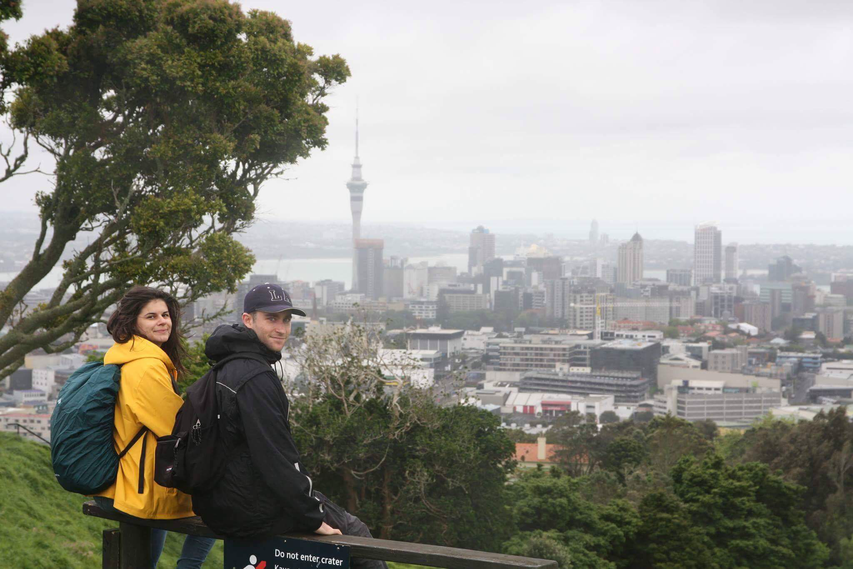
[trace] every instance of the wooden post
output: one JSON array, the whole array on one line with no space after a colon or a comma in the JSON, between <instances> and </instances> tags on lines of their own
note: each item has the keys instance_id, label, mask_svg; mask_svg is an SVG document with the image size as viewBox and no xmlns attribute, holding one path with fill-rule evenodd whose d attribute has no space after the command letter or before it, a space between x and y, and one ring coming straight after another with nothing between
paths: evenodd
<instances>
[{"instance_id":1,"label":"wooden post","mask_svg":"<svg viewBox=\"0 0 853 569\"><path fill-rule=\"evenodd\" d=\"M151 554L151 528L123 522L120 522L120 529L121 537L120 542L121 560L120 565L121 569L150 569L152 565Z\"/></svg>"},{"instance_id":2,"label":"wooden post","mask_svg":"<svg viewBox=\"0 0 853 569\"><path fill-rule=\"evenodd\" d=\"M103 552L102 565L103 569L120 569L121 552L120 548L121 536L120 530L116 529L103 530Z\"/></svg>"}]
</instances>

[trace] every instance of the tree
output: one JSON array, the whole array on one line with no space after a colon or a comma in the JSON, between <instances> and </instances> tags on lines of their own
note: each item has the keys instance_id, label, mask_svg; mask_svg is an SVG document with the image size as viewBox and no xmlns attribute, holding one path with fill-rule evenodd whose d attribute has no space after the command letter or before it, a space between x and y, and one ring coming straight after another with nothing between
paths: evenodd
<instances>
[{"instance_id":1,"label":"tree","mask_svg":"<svg viewBox=\"0 0 853 569\"><path fill-rule=\"evenodd\" d=\"M793 567L812 568L821 567L828 556L828 549L805 524L802 511L798 507L804 489L771 473L766 464L752 463L730 467L718 455L710 454L702 462L691 456L686 456L672 469L673 492L684 505L693 525L701 528L714 546L714 558L717 565L724 567Z\"/></svg>"},{"instance_id":2,"label":"tree","mask_svg":"<svg viewBox=\"0 0 853 569\"><path fill-rule=\"evenodd\" d=\"M294 355L303 373L291 386L291 425L298 448L305 450L303 458L313 475L316 485L378 530L378 537L496 551L509 533L509 522L503 505L506 480L513 466L514 445L501 428L498 416L467 406L441 407L434 402L434 391L412 387L411 380L420 367L416 359L385 361L380 357L378 338L372 336L368 328L350 323L324 332L307 333L303 346Z\"/></svg>"},{"instance_id":3,"label":"tree","mask_svg":"<svg viewBox=\"0 0 853 569\"><path fill-rule=\"evenodd\" d=\"M70 28L50 30L5 55L0 63L3 91L15 93L8 106L10 127L45 150L55 163L49 182L36 196L42 226L30 260L0 295L0 326L11 325L11 331L0 339L0 379L22 364L24 355L37 347L53 353L66 349L121 296L131 283L152 284L170 289L185 303L217 290L232 290L253 265L253 256L231 236L250 225L261 185L291 164L326 146L326 94L350 75L344 60L338 56L314 58L311 47L294 41L289 22L269 12L242 13L237 5L223 0L80 0ZM26 294L56 266L68 248L61 283L47 303L33 307L21 305Z\"/></svg>"},{"instance_id":4,"label":"tree","mask_svg":"<svg viewBox=\"0 0 853 569\"><path fill-rule=\"evenodd\" d=\"M646 435L650 465L654 471L664 475L668 474L673 466L685 455L702 456L712 448L710 444L690 422L672 416L668 415L654 417L647 426Z\"/></svg>"},{"instance_id":5,"label":"tree","mask_svg":"<svg viewBox=\"0 0 853 569\"><path fill-rule=\"evenodd\" d=\"M844 406L826 412L821 412L813 420L791 424L776 420L766 420L744 434L733 457L741 463L756 461L764 463L773 471L781 471L785 480L803 487L802 506L807 523L832 550L831 562L841 563L841 540L853 534L853 472L851 452L853 444L853 424L848 419Z\"/></svg>"},{"instance_id":6,"label":"tree","mask_svg":"<svg viewBox=\"0 0 853 569\"><path fill-rule=\"evenodd\" d=\"M613 411L606 411L600 414L599 420L602 425L614 423L618 423L620 420L617 414Z\"/></svg>"},{"instance_id":7,"label":"tree","mask_svg":"<svg viewBox=\"0 0 853 569\"><path fill-rule=\"evenodd\" d=\"M506 553L523 554L525 543L546 538L550 545L548 549L556 553L562 552L562 548L554 547L553 542L561 543L565 547L574 567L608 568L633 566L625 559L639 524L637 513L631 504L619 499L611 500L604 505L586 501L580 493L581 481L567 476L553 476L542 471L530 471L521 475L510 487L511 513L517 532L505 548ZM550 558L562 562L561 558L544 553Z\"/></svg>"}]
</instances>

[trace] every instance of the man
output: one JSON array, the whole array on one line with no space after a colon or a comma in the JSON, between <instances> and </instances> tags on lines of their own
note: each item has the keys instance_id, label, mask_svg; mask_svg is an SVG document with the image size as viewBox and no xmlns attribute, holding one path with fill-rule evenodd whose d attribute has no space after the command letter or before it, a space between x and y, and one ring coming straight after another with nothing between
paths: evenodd
<instances>
[{"instance_id":1,"label":"man","mask_svg":"<svg viewBox=\"0 0 853 569\"><path fill-rule=\"evenodd\" d=\"M344 534L371 537L365 524L317 492L295 446L288 421L289 403L278 377L271 366L280 360L282 350L290 333L292 314L305 315L304 311L294 308L288 294L276 284L265 284L254 287L245 297L242 324L218 327L206 343L205 352L209 360L218 361L234 354L249 353L262 356L267 365L256 359L240 358L229 360L219 368L217 376L217 397L220 407L220 425L229 456L223 475L210 492L193 495L193 509L211 529L224 536L238 538L261 538L292 531L309 531L324 535ZM352 567L387 568L384 562L354 558Z\"/></svg>"}]
</instances>

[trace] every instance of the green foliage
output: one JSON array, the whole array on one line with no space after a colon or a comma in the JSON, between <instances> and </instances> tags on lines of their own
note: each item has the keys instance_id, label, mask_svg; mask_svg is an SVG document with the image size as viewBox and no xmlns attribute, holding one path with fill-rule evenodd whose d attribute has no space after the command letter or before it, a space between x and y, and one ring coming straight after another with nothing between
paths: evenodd
<instances>
[{"instance_id":1,"label":"green foliage","mask_svg":"<svg viewBox=\"0 0 853 569\"><path fill-rule=\"evenodd\" d=\"M187 388L203 376L210 368L209 360L205 354L205 345L210 334L204 334L200 341L192 342L194 343L185 342L186 357L182 360L187 371L186 375L177 382L182 392L185 392Z\"/></svg>"},{"instance_id":2,"label":"green foliage","mask_svg":"<svg viewBox=\"0 0 853 569\"><path fill-rule=\"evenodd\" d=\"M733 459L742 463L756 461L766 464L773 471L781 471L785 480L803 486L803 508L807 522L832 549L832 562L841 563L841 541L853 533L853 426L846 414L845 408L841 407L826 413L821 413L813 420L793 424L780 421L769 420L746 432L732 454Z\"/></svg>"},{"instance_id":3,"label":"green foliage","mask_svg":"<svg viewBox=\"0 0 853 569\"><path fill-rule=\"evenodd\" d=\"M525 432L520 429L504 429L503 432L511 442L516 443L536 443L538 439L537 435L531 434Z\"/></svg>"},{"instance_id":4,"label":"green foliage","mask_svg":"<svg viewBox=\"0 0 853 569\"><path fill-rule=\"evenodd\" d=\"M291 419L295 442L305 452L303 458L314 476L315 485L364 520L380 537L489 550L497 549L510 532L504 508L504 487L511 468L514 446L500 426L497 416L466 406L439 407L431 391L408 387L404 377L417 366L398 362L395 366L404 368L396 385L386 387L376 342L364 327L349 324L324 334L307 334L302 348L295 354L304 372L299 396L293 393Z\"/></svg>"},{"instance_id":5,"label":"green foliage","mask_svg":"<svg viewBox=\"0 0 853 569\"><path fill-rule=\"evenodd\" d=\"M599 420L601 424L605 424L616 423L620 421L618 415L613 411L606 411L600 414Z\"/></svg>"},{"instance_id":6,"label":"green foliage","mask_svg":"<svg viewBox=\"0 0 853 569\"><path fill-rule=\"evenodd\" d=\"M561 563L570 558L574 567L615 567L621 566L613 561L621 558L625 547L632 542L634 533L639 525L639 519L630 504L620 500L613 500L605 506L588 501L580 494L580 481L566 476L556 477L540 471L531 471L522 475L510 487L510 500L513 520L518 532L504 548L505 552L519 554L526 550L525 543L529 542L536 543L545 558L554 559ZM547 533L543 533L543 528L547 528Z\"/></svg>"},{"instance_id":7,"label":"green foliage","mask_svg":"<svg viewBox=\"0 0 853 569\"><path fill-rule=\"evenodd\" d=\"M700 462L687 455L672 469L673 491L683 504L693 524L702 528L715 549L713 556L718 565L724 567L821 567L828 556L828 549L806 525L798 504L803 488L786 482L771 473L766 465L752 463L734 467L727 466L719 455L710 455Z\"/></svg>"},{"instance_id":8,"label":"green foliage","mask_svg":"<svg viewBox=\"0 0 853 569\"><path fill-rule=\"evenodd\" d=\"M0 510L3 522L0 526L0 558L3 566L16 567L38 566L88 569L100 565L102 545L102 530L117 527L117 523L82 515L81 507L86 498L65 491L55 482L48 447L31 442L12 434L0 433ZM175 565L183 543L181 535L169 534L160 565L167 567ZM222 542L217 542L204 567L221 568L223 564Z\"/></svg>"},{"instance_id":9,"label":"green foliage","mask_svg":"<svg viewBox=\"0 0 853 569\"><path fill-rule=\"evenodd\" d=\"M71 26L34 36L2 58L2 88L13 96L8 108L10 125L51 155L56 173L36 198L43 229L31 260L0 296L0 324L7 324L22 298L56 265L66 246L82 232L92 233L87 245L63 263L64 277L55 295L45 305L17 322L0 343L0 374L9 374L26 351L40 346L58 350L65 344L53 344L68 334L77 337L134 283L167 287L187 302L219 290L232 291L253 265L254 257L232 237L252 222L261 185L288 166L326 146L327 106L323 101L333 87L350 76L345 61L337 55L315 57L311 48L294 40L289 22L270 12L242 12L238 5L224 0L80 0Z\"/></svg>"}]
</instances>

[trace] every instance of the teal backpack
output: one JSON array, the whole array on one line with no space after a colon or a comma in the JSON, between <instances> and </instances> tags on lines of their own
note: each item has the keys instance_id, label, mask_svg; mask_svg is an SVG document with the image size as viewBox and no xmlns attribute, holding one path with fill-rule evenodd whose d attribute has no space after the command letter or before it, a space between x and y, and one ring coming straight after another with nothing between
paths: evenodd
<instances>
[{"instance_id":1,"label":"teal backpack","mask_svg":"<svg viewBox=\"0 0 853 569\"><path fill-rule=\"evenodd\" d=\"M51 459L56 479L64 489L86 495L95 494L109 487L116 479L119 461L147 430L144 426L120 453L116 452L113 441L114 415L120 379L120 366L92 362L84 365L72 374L60 391L51 419Z\"/></svg>"}]
</instances>

